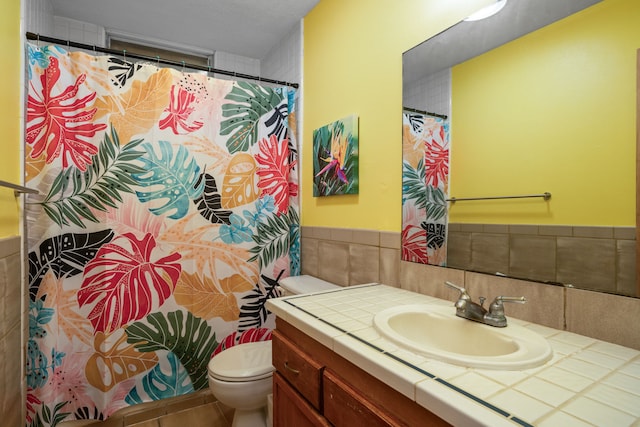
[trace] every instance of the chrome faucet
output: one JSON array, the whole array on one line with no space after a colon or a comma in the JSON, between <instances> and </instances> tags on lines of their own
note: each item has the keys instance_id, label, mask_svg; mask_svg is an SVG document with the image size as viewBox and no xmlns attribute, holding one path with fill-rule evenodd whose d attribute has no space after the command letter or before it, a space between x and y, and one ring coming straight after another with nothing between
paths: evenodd
<instances>
[{"instance_id":1,"label":"chrome faucet","mask_svg":"<svg viewBox=\"0 0 640 427\"><path fill-rule=\"evenodd\" d=\"M444 281L446 285L460 292L459 298L454 305L456 308L456 315L463 318L496 327L507 327L507 320L504 311L503 302L526 303L526 297L511 297L497 296L490 305L488 310L483 307L486 297L479 297L480 304L475 303L467 292L466 289L448 281Z\"/></svg>"}]
</instances>

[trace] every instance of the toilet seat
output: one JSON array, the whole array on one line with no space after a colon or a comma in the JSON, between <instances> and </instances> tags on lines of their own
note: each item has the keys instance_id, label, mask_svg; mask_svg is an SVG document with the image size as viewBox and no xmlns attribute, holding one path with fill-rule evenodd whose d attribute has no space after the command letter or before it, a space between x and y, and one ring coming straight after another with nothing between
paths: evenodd
<instances>
[{"instance_id":1,"label":"toilet seat","mask_svg":"<svg viewBox=\"0 0 640 427\"><path fill-rule=\"evenodd\" d=\"M270 377L274 369L272 365L272 347L270 339L269 341L263 341L239 344L224 350L212 358L208 364L209 377L222 381L233 382L241 382L254 381Z\"/></svg>"}]
</instances>

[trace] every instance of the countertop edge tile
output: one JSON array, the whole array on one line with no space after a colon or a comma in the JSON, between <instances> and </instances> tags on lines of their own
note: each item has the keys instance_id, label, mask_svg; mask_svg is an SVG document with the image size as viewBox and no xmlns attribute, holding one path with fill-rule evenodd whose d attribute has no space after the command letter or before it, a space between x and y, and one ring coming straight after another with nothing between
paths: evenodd
<instances>
[{"instance_id":1,"label":"countertop edge tile","mask_svg":"<svg viewBox=\"0 0 640 427\"><path fill-rule=\"evenodd\" d=\"M346 336L334 337L334 352L343 357L405 396L412 400L415 400L415 384L420 381L424 380L424 376L414 370L399 362L392 359L387 359L385 364L381 364L379 358L385 356L378 351L358 341L354 342L353 338Z\"/></svg>"},{"instance_id":2,"label":"countertop edge tile","mask_svg":"<svg viewBox=\"0 0 640 427\"><path fill-rule=\"evenodd\" d=\"M285 314L282 319L295 326L300 330L325 346L333 350L333 338L344 333L333 327L323 323L315 317L297 308L291 306L288 308L296 310L295 316L290 312L286 312L286 302L281 305L269 304L271 300L267 301L267 308L278 316L278 312Z\"/></svg>"},{"instance_id":3,"label":"countertop edge tile","mask_svg":"<svg viewBox=\"0 0 640 427\"><path fill-rule=\"evenodd\" d=\"M515 425L509 419L496 413L476 402L469 400L461 402L462 398L459 393L452 389L431 379L428 379L421 382L416 385L416 402L429 410L454 426L479 427L487 426L488 427L512 427ZM465 406L463 411L457 403L463 403Z\"/></svg>"}]
</instances>

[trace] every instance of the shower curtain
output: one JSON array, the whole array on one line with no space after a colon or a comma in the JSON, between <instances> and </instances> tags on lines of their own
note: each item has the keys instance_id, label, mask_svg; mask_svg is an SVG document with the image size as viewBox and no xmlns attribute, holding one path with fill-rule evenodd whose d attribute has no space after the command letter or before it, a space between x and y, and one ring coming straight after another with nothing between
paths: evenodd
<instances>
[{"instance_id":1,"label":"shower curtain","mask_svg":"<svg viewBox=\"0 0 640 427\"><path fill-rule=\"evenodd\" d=\"M28 87L25 137L26 183L40 192L26 200L29 270L29 336L27 346L27 426L53 426L67 419L103 419L124 406L186 394L207 387L207 363L217 352L239 343L270 339L275 318L264 308L267 300L280 295L277 284L282 277L299 274L299 212L294 100L294 89L210 78L203 74L182 72L150 63L134 63L120 57L69 52L55 45L41 46L27 44Z\"/></svg>"},{"instance_id":2,"label":"shower curtain","mask_svg":"<svg viewBox=\"0 0 640 427\"><path fill-rule=\"evenodd\" d=\"M402 199L403 227L401 236L402 248L402 260L441 266L446 266L447 258L447 199L449 179L449 125L448 120L417 113L403 112L403 195Z\"/></svg>"}]
</instances>

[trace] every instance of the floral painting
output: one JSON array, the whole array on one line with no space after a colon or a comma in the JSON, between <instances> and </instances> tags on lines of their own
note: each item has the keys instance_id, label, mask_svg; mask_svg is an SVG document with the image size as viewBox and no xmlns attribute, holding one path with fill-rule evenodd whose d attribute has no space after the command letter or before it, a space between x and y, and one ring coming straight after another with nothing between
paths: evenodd
<instances>
[{"instance_id":1,"label":"floral painting","mask_svg":"<svg viewBox=\"0 0 640 427\"><path fill-rule=\"evenodd\" d=\"M359 187L358 160L358 116L352 115L319 128L313 131L313 197L348 194L358 194Z\"/></svg>"}]
</instances>

